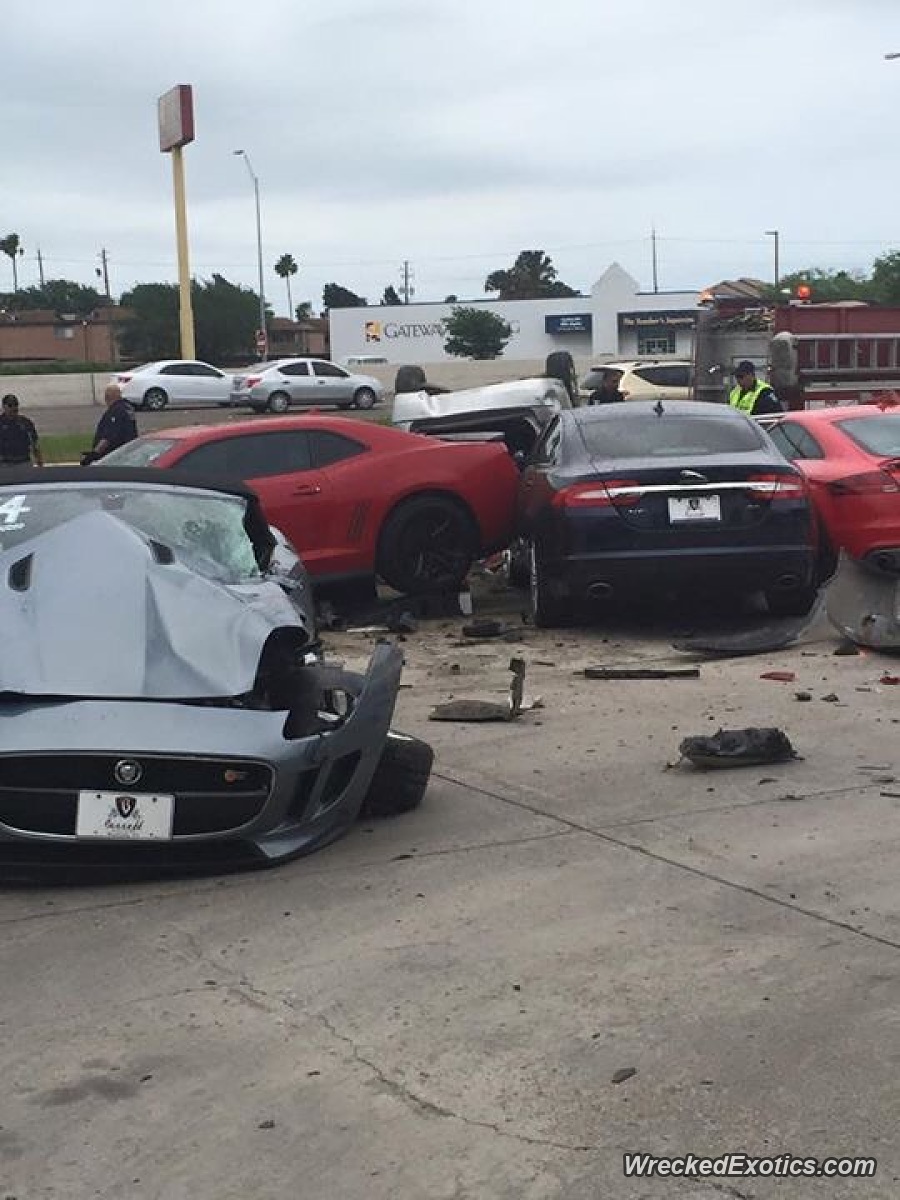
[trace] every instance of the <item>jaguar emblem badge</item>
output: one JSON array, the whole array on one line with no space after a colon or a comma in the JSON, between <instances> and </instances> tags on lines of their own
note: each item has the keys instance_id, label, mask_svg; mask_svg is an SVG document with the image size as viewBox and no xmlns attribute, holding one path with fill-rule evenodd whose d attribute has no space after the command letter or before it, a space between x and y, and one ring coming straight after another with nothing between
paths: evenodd
<instances>
[{"instance_id":1,"label":"jaguar emblem badge","mask_svg":"<svg viewBox=\"0 0 900 1200\"><path fill-rule=\"evenodd\" d=\"M115 779L118 783L124 786L132 786L141 780L143 773L143 769L138 761L127 759L116 761L113 772Z\"/></svg>"},{"instance_id":2,"label":"jaguar emblem badge","mask_svg":"<svg viewBox=\"0 0 900 1200\"><path fill-rule=\"evenodd\" d=\"M118 796L115 800L116 809L121 818L126 819L131 816L135 809L137 803L134 797L122 796Z\"/></svg>"}]
</instances>

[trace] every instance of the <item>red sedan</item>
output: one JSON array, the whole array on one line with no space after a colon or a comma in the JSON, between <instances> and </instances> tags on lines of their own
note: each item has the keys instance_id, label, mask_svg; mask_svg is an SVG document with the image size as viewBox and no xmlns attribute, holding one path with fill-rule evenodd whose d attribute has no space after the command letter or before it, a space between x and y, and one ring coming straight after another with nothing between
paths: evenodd
<instances>
[{"instance_id":1,"label":"red sedan","mask_svg":"<svg viewBox=\"0 0 900 1200\"><path fill-rule=\"evenodd\" d=\"M377 575L399 591L420 593L459 585L475 558L507 545L513 527L518 470L502 442L454 442L345 418L311 414L302 416L239 421L225 425L174 428L145 435L104 457L103 465L177 467L199 474L244 481L258 493L269 521L283 531L301 555L312 576L326 582Z\"/></svg>"},{"instance_id":2,"label":"red sedan","mask_svg":"<svg viewBox=\"0 0 900 1200\"><path fill-rule=\"evenodd\" d=\"M842 548L856 558L865 559L884 569L900 569L900 408L886 409L865 405L792 412L772 423L765 422L766 428L786 458L794 462L809 480L812 497L835 551Z\"/></svg>"}]
</instances>

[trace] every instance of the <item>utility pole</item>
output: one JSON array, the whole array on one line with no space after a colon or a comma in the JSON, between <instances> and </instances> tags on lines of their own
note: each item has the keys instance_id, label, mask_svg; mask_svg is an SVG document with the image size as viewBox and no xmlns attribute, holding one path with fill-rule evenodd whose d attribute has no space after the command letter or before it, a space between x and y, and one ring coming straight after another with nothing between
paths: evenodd
<instances>
[{"instance_id":1,"label":"utility pole","mask_svg":"<svg viewBox=\"0 0 900 1200\"><path fill-rule=\"evenodd\" d=\"M39 272L39 280L41 289L43 289L45 284L42 255L40 248L37 248L37 260Z\"/></svg>"},{"instance_id":2,"label":"utility pole","mask_svg":"<svg viewBox=\"0 0 900 1200\"><path fill-rule=\"evenodd\" d=\"M415 289L411 285L411 281L413 277L408 259L404 261L402 268L402 291L404 304L408 305L410 302L410 297L415 294Z\"/></svg>"},{"instance_id":3,"label":"utility pole","mask_svg":"<svg viewBox=\"0 0 900 1200\"><path fill-rule=\"evenodd\" d=\"M657 246L657 237L655 227L653 227L651 233L653 290L654 294L658 293L658 269Z\"/></svg>"},{"instance_id":4,"label":"utility pole","mask_svg":"<svg viewBox=\"0 0 900 1200\"><path fill-rule=\"evenodd\" d=\"M780 283L779 238L779 230L766 230L765 235L773 238L774 246L774 284L776 291L779 287Z\"/></svg>"},{"instance_id":5,"label":"utility pole","mask_svg":"<svg viewBox=\"0 0 900 1200\"><path fill-rule=\"evenodd\" d=\"M104 283L104 294L108 299L111 298L109 287L108 264L107 252L104 247L99 254L102 265L102 275Z\"/></svg>"}]
</instances>

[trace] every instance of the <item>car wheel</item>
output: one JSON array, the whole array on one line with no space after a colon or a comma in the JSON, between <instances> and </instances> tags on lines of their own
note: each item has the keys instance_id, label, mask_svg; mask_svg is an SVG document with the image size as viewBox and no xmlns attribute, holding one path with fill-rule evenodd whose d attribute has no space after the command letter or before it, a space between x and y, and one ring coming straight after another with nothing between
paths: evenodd
<instances>
[{"instance_id":1,"label":"car wheel","mask_svg":"<svg viewBox=\"0 0 900 1200\"><path fill-rule=\"evenodd\" d=\"M147 390L144 395L141 406L144 409L151 411L161 411L167 406L169 399L167 393L161 388L156 387Z\"/></svg>"},{"instance_id":2,"label":"car wheel","mask_svg":"<svg viewBox=\"0 0 900 1200\"><path fill-rule=\"evenodd\" d=\"M546 574L539 561L533 540L529 545L529 582L532 620L536 627L549 628L558 627L567 624L567 614L559 600L549 595Z\"/></svg>"},{"instance_id":3,"label":"car wheel","mask_svg":"<svg viewBox=\"0 0 900 1200\"><path fill-rule=\"evenodd\" d=\"M507 580L510 586L517 588L528 588L530 583L530 567L529 544L524 538L515 538L503 556Z\"/></svg>"},{"instance_id":4,"label":"car wheel","mask_svg":"<svg viewBox=\"0 0 900 1200\"><path fill-rule=\"evenodd\" d=\"M765 597L770 614L777 617L804 616L808 615L815 603L819 589L813 586L782 591L765 591Z\"/></svg>"},{"instance_id":5,"label":"car wheel","mask_svg":"<svg viewBox=\"0 0 900 1200\"><path fill-rule=\"evenodd\" d=\"M354 396L353 404L357 409L367 410L372 408L376 402L377 398L375 393L371 388L363 387L357 390Z\"/></svg>"},{"instance_id":6,"label":"car wheel","mask_svg":"<svg viewBox=\"0 0 900 1200\"><path fill-rule=\"evenodd\" d=\"M389 731L385 745L360 811L362 818L384 818L411 811L420 805L428 786L434 755L432 747L420 739Z\"/></svg>"},{"instance_id":7,"label":"car wheel","mask_svg":"<svg viewBox=\"0 0 900 1200\"><path fill-rule=\"evenodd\" d=\"M470 570L478 545L478 537L472 518L458 501L445 496L422 496L402 502L388 517L381 532L375 570L390 586L403 593L418 594L451 590L460 586Z\"/></svg>"},{"instance_id":8,"label":"car wheel","mask_svg":"<svg viewBox=\"0 0 900 1200\"><path fill-rule=\"evenodd\" d=\"M290 397L285 391L275 391L269 397L267 405L269 411L278 414L287 412L290 406Z\"/></svg>"}]
</instances>

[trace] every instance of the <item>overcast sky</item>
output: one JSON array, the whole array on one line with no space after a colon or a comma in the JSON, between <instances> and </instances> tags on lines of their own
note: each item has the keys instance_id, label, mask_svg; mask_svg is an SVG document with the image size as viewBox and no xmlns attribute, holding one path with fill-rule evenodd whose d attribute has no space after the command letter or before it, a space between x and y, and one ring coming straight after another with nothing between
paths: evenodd
<instances>
[{"instance_id":1,"label":"overcast sky","mask_svg":"<svg viewBox=\"0 0 900 1200\"><path fill-rule=\"evenodd\" d=\"M156 99L177 82L194 86L197 138L185 151L192 273L256 285L257 266L252 182L234 149L245 148L260 179L267 296L278 314L286 313L286 289L270 268L287 251L301 264L292 295L320 306L322 284L333 279L377 301L409 259L419 300L483 296L483 277L527 247L548 250L566 283L585 290L613 259L651 288L650 229L658 228L660 288L694 288L728 276L772 277L772 241L763 231L779 229L783 272L811 265L867 268L877 254L900 247L900 61L885 62L883 53L900 49L900 1L886 0L494 0L157 0L145 5L122 0L3 0L1 233L18 232L26 249L19 282L37 283L37 248L43 252L46 275L94 282L98 251L107 248L114 296L136 282L176 279L170 160L157 148ZM0 257L0 289L12 286L8 261Z\"/></svg>"}]
</instances>

